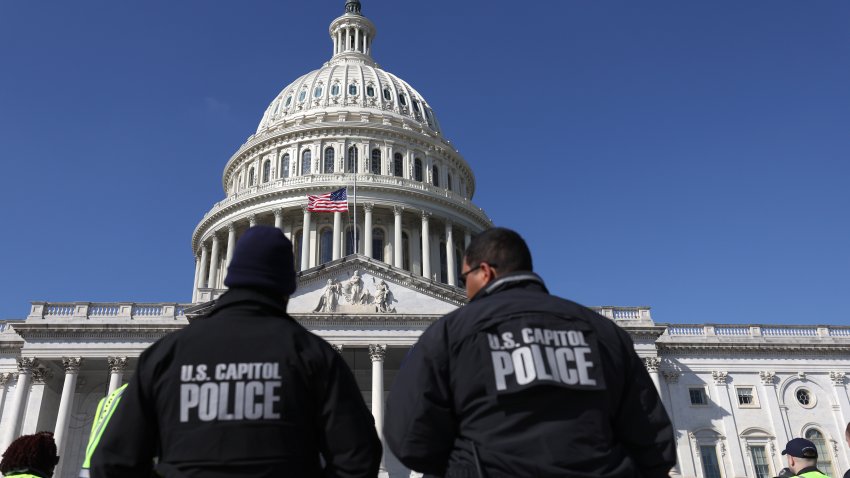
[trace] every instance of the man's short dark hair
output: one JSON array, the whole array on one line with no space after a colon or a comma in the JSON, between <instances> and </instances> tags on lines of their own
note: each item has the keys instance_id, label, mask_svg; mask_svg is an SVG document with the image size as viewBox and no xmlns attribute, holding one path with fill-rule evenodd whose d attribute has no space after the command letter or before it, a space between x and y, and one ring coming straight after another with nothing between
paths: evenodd
<instances>
[{"instance_id":1,"label":"man's short dark hair","mask_svg":"<svg viewBox=\"0 0 850 478\"><path fill-rule=\"evenodd\" d=\"M466 262L470 267L474 267L482 262L486 262L495 268L499 274L503 274L518 271L533 271L531 253L524 239L516 232L507 228L495 227L475 235L466 249L464 256Z\"/></svg>"}]
</instances>

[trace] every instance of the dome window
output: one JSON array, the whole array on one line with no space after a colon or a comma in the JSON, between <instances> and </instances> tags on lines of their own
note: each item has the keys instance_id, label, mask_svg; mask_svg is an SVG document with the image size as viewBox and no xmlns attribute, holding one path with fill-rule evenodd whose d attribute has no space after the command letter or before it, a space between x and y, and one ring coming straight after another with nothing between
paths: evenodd
<instances>
[{"instance_id":1,"label":"dome window","mask_svg":"<svg viewBox=\"0 0 850 478\"><path fill-rule=\"evenodd\" d=\"M312 159L311 157L312 155L310 150L305 150L302 155L302 159L301 172L302 175L306 175L311 174Z\"/></svg>"},{"instance_id":2,"label":"dome window","mask_svg":"<svg viewBox=\"0 0 850 478\"><path fill-rule=\"evenodd\" d=\"M419 157L414 160L414 179L417 181L422 182L423 180L423 168L422 161Z\"/></svg>"},{"instance_id":3,"label":"dome window","mask_svg":"<svg viewBox=\"0 0 850 478\"><path fill-rule=\"evenodd\" d=\"M439 170L437 166L433 164L432 169L432 182L434 186L439 187Z\"/></svg>"},{"instance_id":4,"label":"dome window","mask_svg":"<svg viewBox=\"0 0 850 478\"><path fill-rule=\"evenodd\" d=\"M255 170L252 166L249 171L248 180L248 185L249 187L254 185L255 174Z\"/></svg>"},{"instance_id":5,"label":"dome window","mask_svg":"<svg viewBox=\"0 0 850 478\"><path fill-rule=\"evenodd\" d=\"M356 172L356 167L358 156L358 149L354 146L348 147L348 155L346 163L346 167L345 169L347 173L352 173Z\"/></svg>"},{"instance_id":6,"label":"dome window","mask_svg":"<svg viewBox=\"0 0 850 478\"><path fill-rule=\"evenodd\" d=\"M371 159L371 174L381 174L381 150L376 148L372 150Z\"/></svg>"},{"instance_id":7,"label":"dome window","mask_svg":"<svg viewBox=\"0 0 850 478\"><path fill-rule=\"evenodd\" d=\"M387 88L386 87L383 91L383 96L386 101L390 101L392 97L391 98L391 93L389 89Z\"/></svg>"},{"instance_id":8,"label":"dome window","mask_svg":"<svg viewBox=\"0 0 850 478\"><path fill-rule=\"evenodd\" d=\"M358 92L357 85L352 83L348 87L348 91L349 95L357 95L357 90Z\"/></svg>"},{"instance_id":9,"label":"dome window","mask_svg":"<svg viewBox=\"0 0 850 478\"><path fill-rule=\"evenodd\" d=\"M334 173L334 150L331 146L325 149L324 157L323 172L326 173Z\"/></svg>"},{"instance_id":10,"label":"dome window","mask_svg":"<svg viewBox=\"0 0 850 478\"><path fill-rule=\"evenodd\" d=\"M447 175L447 181L446 188L450 191L452 191L452 176L449 172Z\"/></svg>"},{"instance_id":11,"label":"dome window","mask_svg":"<svg viewBox=\"0 0 850 478\"><path fill-rule=\"evenodd\" d=\"M393 172L394 176L399 177L403 177L403 155L400 153L395 153L394 155L393 168Z\"/></svg>"},{"instance_id":12,"label":"dome window","mask_svg":"<svg viewBox=\"0 0 850 478\"><path fill-rule=\"evenodd\" d=\"M323 87L320 85L314 89L314 97L317 98L321 97L323 91Z\"/></svg>"},{"instance_id":13,"label":"dome window","mask_svg":"<svg viewBox=\"0 0 850 478\"><path fill-rule=\"evenodd\" d=\"M415 112L419 113L420 111L419 103L418 101L414 101L413 104L413 108Z\"/></svg>"},{"instance_id":14,"label":"dome window","mask_svg":"<svg viewBox=\"0 0 850 478\"><path fill-rule=\"evenodd\" d=\"M367 86L366 91L367 96L372 97L376 96L375 95L375 91L373 86L372 85L368 85L370 86Z\"/></svg>"},{"instance_id":15,"label":"dome window","mask_svg":"<svg viewBox=\"0 0 850 478\"><path fill-rule=\"evenodd\" d=\"M406 106L407 104L407 102L406 97L404 93L400 93L398 97L399 97L399 102L402 106Z\"/></svg>"},{"instance_id":16,"label":"dome window","mask_svg":"<svg viewBox=\"0 0 850 478\"><path fill-rule=\"evenodd\" d=\"M275 107L272 113L276 115L279 111L280 107L280 102L276 102L275 105Z\"/></svg>"},{"instance_id":17,"label":"dome window","mask_svg":"<svg viewBox=\"0 0 850 478\"><path fill-rule=\"evenodd\" d=\"M305 91L307 90L303 90L299 93L298 100L299 102L303 102L305 100L307 92Z\"/></svg>"},{"instance_id":18,"label":"dome window","mask_svg":"<svg viewBox=\"0 0 850 478\"><path fill-rule=\"evenodd\" d=\"M271 162L267 160L268 161L265 161L263 165L262 176L262 182L264 183L268 182L270 178L271 166Z\"/></svg>"},{"instance_id":19,"label":"dome window","mask_svg":"<svg viewBox=\"0 0 850 478\"><path fill-rule=\"evenodd\" d=\"M281 177L286 178L290 177L290 158L289 154L283 154L281 161Z\"/></svg>"},{"instance_id":20,"label":"dome window","mask_svg":"<svg viewBox=\"0 0 850 478\"><path fill-rule=\"evenodd\" d=\"M338 96L340 91L340 88L338 83L334 83L336 84L333 84L330 91L331 91L331 95L336 96Z\"/></svg>"},{"instance_id":21,"label":"dome window","mask_svg":"<svg viewBox=\"0 0 850 478\"><path fill-rule=\"evenodd\" d=\"M286 99L285 104L284 106L287 107L291 104L292 96L293 95L289 95Z\"/></svg>"}]
</instances>

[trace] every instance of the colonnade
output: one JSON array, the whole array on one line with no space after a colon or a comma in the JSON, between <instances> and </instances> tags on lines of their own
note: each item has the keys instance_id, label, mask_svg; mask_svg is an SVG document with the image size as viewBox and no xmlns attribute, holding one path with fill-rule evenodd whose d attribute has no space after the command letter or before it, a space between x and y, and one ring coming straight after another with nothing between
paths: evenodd
<instances>
[{"instance_id":1,"label":"colonnade","mask_svg":"<svg viewBox=\"0 0 850 478\"><path fill-rule=\"evenodd\" d=\"M338 28L332 38L334 42L334 55L347 51L353 51L368 55L371 53L371 43L372 39L368 33L355 26L347 26Z\"/></svg>"},{"instance_id":2,"label":"colonnade","mask_svg":"<svg viewBox=\"0 0 850 478\"><path fill-rule=\"evenodd\" d=\"M316 213L307 210L306 205L299 208L280 208L233 221L204 239L196 253L195 285L192 301L198 303L200 289L222 289L227 267L231 261L239 230L258 224L273 222L294 244L297 268L303 271L330 260L336 260L354 251L428 278L454 286L458 285L457 271L462 252L469 243L474 231L447 218L435 219L431 212L399 206L377 206L371 203L358 205L357 224L357 248L354 247L353 212ZM376 230L383 234L383 242L372 235ZM375 251L376 245L385 249ZM405 234L408 248L405 252Z\"/></svg>"},{"instance_id":3,"label":"colonnade","mask_svg":"<svg viewBox=\"0 0 850 478\"><path fill-rule=\"evenodd\" d=\"M25 424L24 413L33 414L28 409L28 402L38 399L36 416L40 415L45 384L53 375L51 369L45 364L51 360L23 357L17 359L17 373L0 374L0 404L4 399L11 398L11 402L4 406L4 427L0 442L0 450L5 450L17 436L35 432L36 430L23 429ZM86 359L79 357L64 357L55 360L60 361L64 374L60 401L53 431L59 457L66 456L65 450L68 440L69 427L74 408L76 391L81 367ZM109 386L105 393L110 393L121 386L128 361L128 357L108 357ZM6 397L6 392L14 382L14 394L10 397ZM56 469L56 476L60 476L62 461Z\"/></svg>"}]
</instances>

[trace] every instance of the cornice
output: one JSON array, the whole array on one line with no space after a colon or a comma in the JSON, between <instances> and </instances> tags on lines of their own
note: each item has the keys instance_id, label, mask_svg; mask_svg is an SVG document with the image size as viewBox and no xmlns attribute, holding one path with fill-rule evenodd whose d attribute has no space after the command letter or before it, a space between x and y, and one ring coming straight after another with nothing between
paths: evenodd
<instances>
[{"instance_id":1,"label":"cornice","mask_svg":"<svg viewBox=\"0 0 850 478\"><path fill-rule=\"evenodd\" d=\"M337 327L350 328L354 326L368 330L373 330L377 328L393 329L401 327L409 327L426 328L443 316L441 315L410 315L386 314L364 315L320 314L292 314L290 315L307 328L320 328Z\"/></svg>"},{"instance_id":2,"label":"cornice","mask_svg":"<svg viewBox=\"0 0 850 478\"><path fill-rule=\"evenodd\" d=\"M28 341L35 339L79 339L84 340L117 339L124 342L136 340L154 341L170 333L183 328L186 324L142 324L138 323L130 324L41 324L26 323L14 325L16 332L23 338Z\"/></svg>"},{"instance_id":3,"label":"cornice","mask_svg":"<svg viewBox=\"0 0 850 478\"><path fill-rule=\"evenodd\" d=\"M703 355L710 354L727 355L779 355L825 355L846 354L850 353L850 343L803 343L797 342L771 343L721 342L689 343L655 342L660 353L696 354Z\"/></svg>"},{"instance_id":4,"label":"cornice","mask_svg":"<svg viewBox=\"0 0 850 478\"><path fill-rule=\"evenodd\" d=\"M665 333L666 327L662 326L646 325L648 326L635 326L618 324L633 337L638 338L647 338L655 340Z\"/></svg>"}]
</instances>

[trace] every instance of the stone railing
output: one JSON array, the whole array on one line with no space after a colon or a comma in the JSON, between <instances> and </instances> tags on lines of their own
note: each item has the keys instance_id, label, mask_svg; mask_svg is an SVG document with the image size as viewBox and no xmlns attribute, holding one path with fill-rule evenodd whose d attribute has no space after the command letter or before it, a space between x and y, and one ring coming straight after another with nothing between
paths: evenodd
<instances>
[{"instance_id":1,"label":"stone railing","mask_svg":"<svg viewBox=\"0 0 850 478\"><path fill-rule=\"evenodd\" d=\"M636 320L651 321L650 307L627 307L605 306L597 306L589 308L600 314L614 320Z\"/></svg>"},{"instance_id":2,"label":"stone railing","mask_svg":"<svg viewBox=\"0 0 850 478\"><path fill-rule=\"evenodd\" d=\"M850 327L844 326L823 326L743 325L726 325L708 324L704 325L690 324L658 324L667 326L666 334L670 336L709 336L732 337L764 337L783 338L850 337Z\"/></svg>"},{"instance_id":3,"label":"stone railing","mask_svg":"<svg viewBox=\"0 0 850 478\"><path fill-rule=\"evenodd\" d=\"M113 303L65 302L56 303L39 302L31 302L31 311L26 321L49 319L168 319L185 318L184 310L191 304L161 303L133 303L129 302Z\"/></svg>"},{"instance_id":4,"label":"stone railing","mask_svg":"<svg viewBox=\"0 0 850 478\"><path fill-rule=\"evenodd\" d=\"M354 179L351 174L341 173L331 173L327 174L314 174L283 179L272 180L266 183L248 188L231 195L218 202L205 214L205 218L234 203L273 191L300 186L325 186L338 188L342 186L353 186ZM356 179L358 183L364 186L377 184L398 187L426 192L432 195L449 199L483 221L490 222L482 208L474 205L470 200L455 192L426 183L405 178L392 176L358 173ZM348 202L353 202L353 196Z\"/></svg>"}]
</instances>

